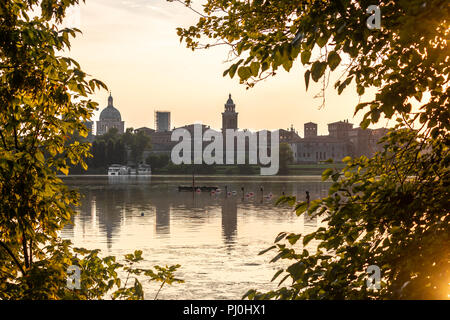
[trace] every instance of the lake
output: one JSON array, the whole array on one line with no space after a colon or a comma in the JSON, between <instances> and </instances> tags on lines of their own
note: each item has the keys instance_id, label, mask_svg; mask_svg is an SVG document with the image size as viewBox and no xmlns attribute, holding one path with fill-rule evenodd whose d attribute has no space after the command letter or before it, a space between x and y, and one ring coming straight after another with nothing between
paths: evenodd
<instances>
[{"instance_id":1,"label":"lake","mask_svg":"<svg viewBox=\"0 0 450 320\"><path fill-rule=\"evenodd\" d=\"M178 185L192 185L192 176L156 176L148 177L126 176L119 177L97 176L71 176L63 179L69 186L78 190L82 195L82 204L77 210L78 214L74 218L74 223L65 227L62 232L62 238L72 240L75 246L102 250L102 254L120 256L138 249L142 250L145 260L141 263L141 267L181 264L177 277L184 279L185 283L163 288L157 299L240 299L250 288L265 291L275 289L278 283L269 281L283 263L269 264L275 251L259 256L260 251L272 245L276 236L283 231L305 234L315 230L323 222L307 217L297 217L290 207L274 206L275 202L283 193L297 196L300 201L305 201L305 190L310 192L311 200L327 195L329 183L321 182L320 177L286 177L232 176L196 177L196 186L208 185L217 186L223 190L221 194L178 192ZM143 281L146 299L153 299L157 289L157 284ZM228 196L225 192L225 186L232 194ZM313 250L314 242L307 245ZM248 196L252 191L254 196Z\"/></svg>"}]
</instances>

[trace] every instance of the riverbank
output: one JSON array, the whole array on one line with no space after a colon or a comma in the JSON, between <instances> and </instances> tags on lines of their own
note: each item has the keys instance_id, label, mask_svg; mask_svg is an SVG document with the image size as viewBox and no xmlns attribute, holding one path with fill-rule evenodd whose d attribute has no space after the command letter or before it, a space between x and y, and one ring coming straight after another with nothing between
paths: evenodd
<instances>
[{"instance_id":1,"label":"riverbank","mask_svg":"<svg viewBox=\"0 0 450 320\"><path fill-rule=\"evenodd\" d=\"M260 167L255 165L244 165L240 166L236 165L197 166L180 165L181 166L169 166L158 169L152 169L152 175L192 175L193 171L197 174L202 174L214 176L227 176L231 175L236 176L242 175L255 176L260 176ZM279 173L278 176L310 176L321 175L323 171L329 168L334 168L341 169L346 165L342 163L328 163L324 164L301 164L289 165L287 173ZM107 175L107 168L88 168L88 171L72 172L69 174L74 175Z\"/></svg>"}]
</instances>

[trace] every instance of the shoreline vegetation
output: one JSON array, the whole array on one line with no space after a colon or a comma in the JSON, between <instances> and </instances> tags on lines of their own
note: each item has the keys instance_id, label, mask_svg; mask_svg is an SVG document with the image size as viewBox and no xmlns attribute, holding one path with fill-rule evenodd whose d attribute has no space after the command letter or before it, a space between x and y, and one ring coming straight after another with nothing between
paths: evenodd
<instances>
[{"instance_id":1,"label":"shoreline vegetation","mask_svg":"<svg viewBox=\"0 0 450 320\"><path fill-rule=\"evenodd\" d=\"M231 175L236 176L260 176L259 166L255 165L244 165L240 166L236 165L223 165L205 166L195 166L194 173L196 175L225 176ZM328 169L341 169L346 165L343 163L326 163L324 164L303 164L289 165L287 171L283 173L278 173L277 176L321 176L323 172ZM179 166L168 166L164 168L160 168L155 170L152 168L151 176L176 175L181 175L192 176L193 170L192 165L183 165ZM69 173L69 176L87 175L107 175L107 167L102 167L100 168L89 168L85 171L73 171Z\"/></svg>"}]
</instances>

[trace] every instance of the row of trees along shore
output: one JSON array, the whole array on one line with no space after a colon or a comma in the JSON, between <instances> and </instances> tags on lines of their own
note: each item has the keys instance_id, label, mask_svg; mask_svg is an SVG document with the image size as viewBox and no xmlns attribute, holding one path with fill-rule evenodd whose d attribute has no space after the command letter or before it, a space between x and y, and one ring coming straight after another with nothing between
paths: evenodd
<instances>
[{"instance_id":1,"label":"row of trees along shore","mask_svg":"<svg viewBox=\"0 0 450 320\"><path fill-rule=\"evenodd\" d=\"M133 128L128 128L124 134L119 134L117 128L112 128L106 134L95 137L89 150L91 157L87 158L86 162L88 169L86 170L80 165L70 168L69 174L106 174L108 167L113 164L119 164L126 165L130 163L136 166L142 163L150 165L153 173L174 174L192 174L193 171L199 174L259 174L259 166L246 164L230 166L224 165L174 165L170 159L170 153L151 153L147 155L143 151L151 151L151 138L141 131L134 133ZM288 165L293 162L293 154L289 145L283 142L280 146L280 174L289 174L289 169ZM88 140L75 133L72 141L86 142Z\"/></svg>"},{"instance_id":2,"label":"row of trees along shore","mask_svg":"<svg viewBox=\"0 0 450 320\"><path fill-rule=\"evenodd\" d=\"M129 163L136 165L147 162L144 156L144 150L151 150L151 138L142 131L134 132L133 128L127 128L124 134L119 134L117 128L111 128L108 132L102 135L94 137L89 150L90 156L86 159L87 171L80 164L70 169L70 174L95 173L106 174L108 167L113 164L120 164L125 165ZM71 140L81 142L88 142L87 138L76 133Z\"/></svg>"}]
</instances>

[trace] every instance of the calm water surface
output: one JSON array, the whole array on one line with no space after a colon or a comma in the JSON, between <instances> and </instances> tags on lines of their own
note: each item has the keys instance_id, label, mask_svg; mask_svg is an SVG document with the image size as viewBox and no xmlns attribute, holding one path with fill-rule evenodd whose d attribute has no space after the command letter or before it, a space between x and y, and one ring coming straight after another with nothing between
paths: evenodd
<instances>
[{"instance_id":1,"label":"calm water surface","mask_svg":"<svg viewBox=\"0 0 450 320\"><path fill-rule=\"evenodd\" d=\"M99 247L104 255L122 256L137 249L143 250L144 261L141 266L182 264L177 274L186 283L164 288L158 299L240 299L251 287L262 291L276 289L277 283L270 282L273 275L284 263L268 264L274 253L258 256L258 252L272 245L275 238L281 231L307 233L313 231L322 222L306 217L297 217L289 207L274 207L275 200L284 193L297 196L299 200L305 201L305 190L309 191L312 199L325 196L329 185L320 181L320 177L196 177L196 184L218 186L223 190L235 191L236 195L226 196L225 192L215 195L204 193L197 194L178 192L177 185L191 185L192 177L184 176L118 177L96 176L65 177L66 184L79 190L84 198L72 225L66 226L62 232L63 238L72 240L75 246L93 249ZM155 283L143 282L147 300L153 298L157 290ZM245 188L245 193L254 192L254 197L243 196L241 186ZM262 186L264 190L264 197L260 190ZM273 194L272 198L267 197L269 193Z\"/></svg>"}]
</instances>

